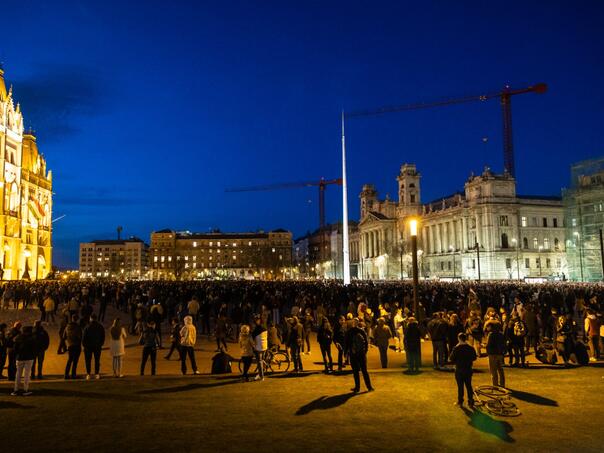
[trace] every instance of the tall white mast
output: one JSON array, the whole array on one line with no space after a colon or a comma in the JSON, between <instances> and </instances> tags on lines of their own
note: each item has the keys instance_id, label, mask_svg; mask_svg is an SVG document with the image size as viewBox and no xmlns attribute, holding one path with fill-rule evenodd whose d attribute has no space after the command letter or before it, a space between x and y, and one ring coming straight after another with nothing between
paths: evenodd
<instances>
[{"instance_id":1,"label":"tall white mast","mask_svg":"<svg viewBox=\"0 0 604 453\"><path fill-rule=\"evenodd\" d=\"M350 272L349 249L348 213L347 196L347 187L346 164L345 141L344 118L344 111L342 111L342 167L342 184L343 218L343 281L344 285L350 284Z\"/></svg>"}]
</instances>

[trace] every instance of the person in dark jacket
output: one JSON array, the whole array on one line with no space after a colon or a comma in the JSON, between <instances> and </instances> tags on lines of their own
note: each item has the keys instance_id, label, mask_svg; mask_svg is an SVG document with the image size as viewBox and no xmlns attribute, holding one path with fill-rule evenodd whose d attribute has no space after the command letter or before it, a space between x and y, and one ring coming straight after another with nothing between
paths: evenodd
<instances>
[{"instance_id":1,"label":"person in dark jacket","mask_svg":"<svg viewBox=\"0 0 604 453\"><path fill-rule=\"evenodd\" d=\"M156 375L156 364L157 350L159 346L159 338L157 333L155 324L153 321L149 321L143 330L139 342L143 347L142 354L142 358L140 372L141 376L143 376L147 361L150 357L151 363L151 375Z\"/></svg>"},{"instance_id":2,"label":"person in dark jacket","mask_svg":"<svg viewBox=\"0 0 604 453\"><path fill-rule=\"evenodd\" d=\"M404 330L404 346L407 357L407 361L408 371L413 372L419 372L421 365L421 333L418 322L415 317L411 316L407 320Z\"/></svg>"},{"instance_id":3,"label":"person in dark jacket","mask_svg":"<svg viewBox=\"0 0 604 453\"><path fill-rule=\"evenodd\" d=\"M474 403L472 383L472 364L477 358L476 349L466 343L468 336L464 333L459 333L458 338L459 342L452 351L450 357L450 361L455 364L455 375L458 391L457 406L462 406L464 399L464 385L466 390L469 406L472 410L474 407Z\"/></svg>"},{"instance_id":4,"label":"person in dark jacket","mask_svg":"<svg viewBox=\"0 0 604 453\"><path fill-rule=\"evenodd\" d=\"M333 363L331 351L331 346L333 339L333 331L329 322L327 318L323 316L322 321L317 333L317 340L319 344L324 363L325 373L331 373L333 370Z\"/></svg>"},{"instance_id":5,"label":"person in dark jacket","mask_svg":"<svg viewBox=\"0 0 604 453\"><path fill-rule=\"evenodd\" d=\"M364 329L360 328L358 318L354 318L352 326L346 333L346 341L345 341L353 372L355 386L351 389L354 393L358 393L360 390L360 373L362 373L368 393L374 390L371 384L370 378L367 369L367 353L369 345L367 335Z\"/></svg>"},{"instance_id":6,"label":"person in dark jacket","mask_svg":"<svg viewBox=\"0 0 604 453\"><path fill-rule=\"evenodd\" d=\"M171 343L170 348L168 354L163 358L169 361L173 352L176 351L179 355L179 361L181 352L180 347L181 340L180 337L180 331L182 327L179 322L177 317L173 317L171 321L171 328L172 326L170 337Z\"/></svg>"},{"instance_id":7,"label":"person in dark jacket","mask_svg":"<svg viewBox=\"0 0 604 453\"><path fill-rule=\"evenodd\" d=\"M36 364L37 366L37 378L42 380L43 374L42 372L45 355L45 353L49 346L49 341L50 343L48 332L44 328L41 321L35 321L33 329L33 335L35 339L36 343L36 355L34 358L31 371L31 378L34 379L36 378Z\"/></svg>"},{"instance_id":8,"label":"person in dark jacket","mask_svg":"<svg viewBox=\"0 0 604 453\"><path fill-rule=\"evenodd\" d=\"M3 374L4 369L7 357L7 340L6 336L7 324L2 322L0 325L0 379L4 379L6 378Z\"/></svg>"},{"instance_id":9,"label":"person in dark jacket","mask_svg":"<svg viewBox=\"0 0 604 453\"><path fill-rule=\"evenodd\" d=\"M14 339L14 349L15 353L17 370L13 393L10 394L14 396L19 395L19 388L23 378L23 395L26 396L32 394L29 390L29 384L34 357L36 356L36 342L31 326L25 326L20 334Z\"/></svg>"},{"instance_id":10,"label":"person in dark jacket","mask_svg":"<svg viewBox=\"0 0 604 453\"><path fill-rule=\"evenodd\" d=\"M489 369L491 374L493 386L505 387L505 379L503 366L504 362L505 346L505 341L500 322L496 320L489 323L490 328L490 332L487 337L486 349L489 362Z\"/></svg>"},{"instance_id":11,"label":"person in dark jacket","mask_svg":"<svg viewBox=\"0 0 604 453\"><path fill-rule=\"evenodd\" d=\"M91 366L92 358L94 355L95 369L95 379L100 379L100 358L105 339L105 330L102 324L98 323L96 314L91 314L89 324L84 328L83 335L82 344L84 348L85 364L87 373L86 378L88 381L91 377Z\"/></svg>"},{"instance_id":12,"label":"person in dark jacket","mask_svg":"<svg viewBox=\"0 0 604 453\"><path fill-rule=\"evenodd\" d=\"M442 318L442 314L439 312L434 314L434 318L428 323L428 331L432 342L433 350L433 363L434 369L443 369L445 364L446 344L448 327L448 323Z\"/></svg>"},{"instance_id":13,"label":"person in dark jacket","mask_svg":"<svg viewBox=\"0 0 604 453\"><path fill-rule=\"evenodd\" d=\"M20 321L17 321L9 331L6 337L6 342L8 362L8 381L14 381L17 371L15 350L14 343L17 336L20 335L22 325Z\"/></svg>"},{"instance_id":14,"label":"person in dark jacket","mask_svg":"<svg viewBox=\"0 0 604 453\"><path fill-rule=\"evenodd\" d=\"M294 372L303 372L303 367L301 357L301 350L303 339L304 332L303 331L303 327L296 316L292 316L294 317L287 319L290 324L289 332L287 341L287 345L291 352L291 357L293 362L294 368Z\"/></svg>"},{"instance_id":15,"label":"person in dark jacket","mask_svg":"<svg viewBox=\"0 0 604 453\"><path fill-rule=\"evenodd\" d=\"M63 338L67 347L68 359L66 365L64 379L76 379L77 375L76 375L79 358L81 354L82 338L82 330L78 321L78 315L73 315L70 322L67 325L63 333Z\"/></svg>"},{"instance_id":16,"label":"person in dark jacket","mask_svg":"<svg viewBox=\"0 0 604 453\"><path fill-rule=\"evenodd\" d=\"M336 347L338 351L338 366L337 370L341 372L344 366L345 344L345 337L346 321L344 316L339 316L337 323L335 326L333 335L333 342Z\"/></svg>"}]
</instances>

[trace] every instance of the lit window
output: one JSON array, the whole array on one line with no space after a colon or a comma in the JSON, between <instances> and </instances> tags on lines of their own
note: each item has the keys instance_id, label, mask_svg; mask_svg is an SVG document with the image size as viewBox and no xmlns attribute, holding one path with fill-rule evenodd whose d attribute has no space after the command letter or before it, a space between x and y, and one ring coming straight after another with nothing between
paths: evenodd
<instances>
[{"instance_id":1,"label":"lit window","mask_svg":"<svg viewBox=\"0 0 604 453\"><path fill-rule=\"evenodd\" d=\"M221 242L219 241L217 241L217 247L220 247L221 246Z\"/></svg>"},{"instance_id":2,"label":"lit window","mask_svg":"<svg viewBox=\"0 0 604 453\"><path fill-rule=\"evenodd\" d=\"M234 254L233 256L233 260L236 260L237 258Z\"/></svg>"},{"instance_id":3,"label":"lit window","mask_svg":"<svg viewBox=\"0 0 604 453\"><path fill-rule=\"evenodd\" d=\"M233 242L232 246L235 247L237 246L237 243L235 242Z\"/></svg>"},{"instance_id":4,"label":"lit window","mask_svg":"<svg viewBox=\"0 0 604 453\"><path fill-rule=\"evenodd\" d=\"M248 246L252 246L252 242L250 240L248 243Z\"/></svg>"},{"instance_id":5,"label":"lit window","mask_svg":"<svg viewBox=\"0 0 604 453\"><path fill-rule=\"evenodd\" d=\"M211 255L209 258L210 262L213 258Z\"/></svg>"},{"instance_id":6,"label":"lit window","mask_svg":"<svg viewBox=\"0 0 604 453\"><path fill-rule=\"evenodd\" d=\"M165 261L165 257L163 256L161 256L161 262L163 263Z\"/></svg>"},{"instance_id":7,"label":"lit window","mask_svg":"<svg viewBox=\"0 0 604 453\"><path fill-rule=\"evenodd\" d=\"M168 256L168 261L171 262L172 261L172 257L170 256Z\"/></svg>"},{"instance_id":8,"label":"lit window","mask_svg":"<svg viewBox=\"0 0 604 453\"><path fill-rule=\"evenodd\" d=\"M522 218L521 216L521 226L523 227L527 227L527 217L523 216Z\"/></svg>"},{"instance_id":9,"label":"lit window","mask_svg":"<svg viewBox=\"0 0 604 453\"><path fill-rule=\"evenodd\" d=\"M185 261L188 261L189 260L189 256L188 255L184 257Z\"/></svg>"},{"instance_id":10,"label":"lit window","mask_svg":"<svg viewBox=\"0 0 604 453\"><path fill-rule=\"evenodd\" d=\"M193 243L193 247L197 247L197 243L195 240Z\"/></svg>"},{"instance_id":11,"label":"lit window","mask_svg":"<svg viewBox=\"0 0 604 453\"><path fill-rule=\"evenodd\" d=\"M544 238L544 249L549 249L549 238Z\"/></svg>"},{"instance_id":12,"label":"lit window","mask_svg":"<svg viewBox=\"0 0 604 453\"><path fill-rule=\"evenodd\" d=\"M158 261L158 257L156 256L154 256L154 262L157 262Z\"/></svg>"},{"instance_id":13,"label":"lit window","mask_svg":"<svg viewBox=\"0 0 604 453\"><path fill-rule=\"evenodd\" d=\"M533 240L533 247L534 249L538 249L538 240L539 239L535 238Z\"/></svg>"},{"instance_id":14,"label":"lit window","mask_svg":"<svg viewBox=\"0 0 604 453\"><path fill-rule=\"evenodd\" d=\"M209 244L210 247L214 246L213 245L213 241L210 241Z\"/></svg>"},{"instance_id":15,"label":"lit window","mask_svg":"<svg viewBox=\"0 0 604 453\"><path fill-rule=\"evenodd\" d=\"M275 253L276 249L275 251L275 248L272 248L272 252Z\"/></svg>"}]
</instances>

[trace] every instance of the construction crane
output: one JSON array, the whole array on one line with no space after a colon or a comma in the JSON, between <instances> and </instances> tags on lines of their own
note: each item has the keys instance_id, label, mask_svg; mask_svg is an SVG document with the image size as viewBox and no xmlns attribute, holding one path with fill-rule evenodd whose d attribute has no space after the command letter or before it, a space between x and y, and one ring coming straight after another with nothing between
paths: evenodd
<instances>
[{"instance_id":1,"label":"construction crane","mask_svg":"<svg viewBox=\"0 0 604 453\"><path fill-rule=\"evenodd\" d=\"M278 184L226 189L226 192L240 192L263 191L269 191L287 189L292 189L306 187L318 187L319 191L319 222L321 232L325 226L325 190L328 185L342 185L342 178L326 180L322 178L318 181L282 183Z\"/></svg>"},{"instance_id":2,"label":"construction crane","mask_svg":"<svg viewBox=\"0 0 604 453\"><path fill-rule=\"evenodd\" d=\"M490 93L443 100L432 102L390 106L386 106L373 110L363 110L345 113L345 117L350 118L383 115L381 114L437 107L479 101L484 101L495 98L499 98L502 109L503 123L503 132L504 170L515 177L515 164L512 131L511 97L515 95L530 93L544 94L547 90L547 85L544 83L539 83L528 87L517 89L513 89L506 85L502 91Z\"/></svg>"}]
</instances>

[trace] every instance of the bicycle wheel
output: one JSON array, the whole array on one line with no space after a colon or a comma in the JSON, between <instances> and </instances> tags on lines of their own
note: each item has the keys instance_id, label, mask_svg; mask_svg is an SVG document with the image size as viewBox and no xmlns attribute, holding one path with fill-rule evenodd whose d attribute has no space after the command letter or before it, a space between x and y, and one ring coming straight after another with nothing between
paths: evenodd
<instances>
[{"instance_id":1,"label":"bicycle wheel","mask_svg":"<svg viewBox=\"0 0 604 453\"><path fill-rule=\"evenodd\" d=\"M286 353L282 352L277 352L272 355L269 362L267 361L268 366L272 372L288 372L290 365L290 361L289 357Z\"/></svg>"}]
</instances>

